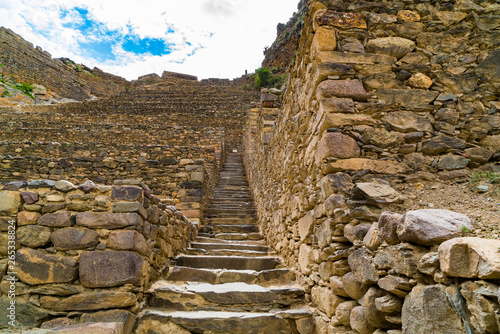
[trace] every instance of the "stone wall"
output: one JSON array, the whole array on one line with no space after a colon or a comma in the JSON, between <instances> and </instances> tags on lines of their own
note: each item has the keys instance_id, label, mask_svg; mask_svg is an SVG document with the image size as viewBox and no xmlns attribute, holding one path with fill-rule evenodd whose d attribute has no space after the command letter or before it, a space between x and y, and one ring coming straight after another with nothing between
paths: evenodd
<instances>
[{"instance_id":1,"label":"stone wall","mask_svg":"<svg viewBox=\"0 0 500 334\"><path fill-rule=\"evenodd\" d=\"M33 84L39 84L44 86L59 97L69 98L77 100L86 100L94 96L106 96L115 95L125 90L125 86L129 84L126 79L104 72L96 67L92 70L82 65L77 64L67 59L53 59L50 54L39 47L34 47L32 43L26 41L9 29L0 26L0 65L0 75L13 75L18 81Z\"/></svg>"},{"instance_id":2,"label":"stone wall","mask_svg":"<svg viewBox=\"0 0 500 334\"><path fill-rule=\"evenodd\" d=\"M213 147L201 147L153 145L144 146L136 145L109 145L47 142L0 142L0 182L23 181L42 178L56 181L66 179L78 184L88 180L101 184L112 185L115 178L128 179L139 179L150 185L152 193L168 201L170 205L174 205L186 215L191 218L201 218L207 199L215 185L216 179L221 166L221 152Z\"/></svg>"},{"instance_id":3,"label":"stone wall","mask_svg":"<svg viewBox=\"0 0 500 334\"><path fill-rule=\"evenodd\" d=\"M455 5L440 0L432 3L408 2L311 1L286 89L281 96L263 92L262 107L250 110L245 142L245 160L261 223L268 242L298 274L298 282L307 290L309 299L319 312L315 320L316 333L499 333L500 240L460 237L473 227L469 217L447 210L406 210L403 197L393 187L406 183L410 188L429 181L463 181L476 168L492 172L499 172L498 75L498 6L495 2L459 1Z\"/></svg>"},{"instance_id":4,"label":"stone wall","mask_svg":"<svg viewBox=\"0 0 500 334\"><path fill-rule=\"evenodd\" d=\"M0 326L6 326L10 320L5 313L11 302L15 300L15 325L49 328L61 325L91 322L121 322L126 324L125 332L129 332L143 301L143 294L168 266L175 255L184 249L197 234L198 225L191 222L172 206L167 206L154 196L146 185L139 180L115 181L113 186L97 185L89 181L76 186L65 180L56 181L44 180L8 184L0 194L0 271L2 278L0 285ZM9 248L9 242L15 234L16 247ZM17 280L15 287L12 281L15 276Z\"/></svg>"}]
</instances>

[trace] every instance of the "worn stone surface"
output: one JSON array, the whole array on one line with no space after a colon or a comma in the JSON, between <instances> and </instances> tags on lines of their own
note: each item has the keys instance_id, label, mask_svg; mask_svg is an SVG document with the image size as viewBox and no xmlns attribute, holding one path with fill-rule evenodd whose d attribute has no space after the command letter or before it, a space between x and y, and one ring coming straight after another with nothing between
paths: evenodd
<instances>
[{"instance_id":1,"label":"worn stone surface","mask_svg":"<svg viewBox=\"0 0 500 334\"><path fill-rule=\"evenodd\" d=\"M131 226L139 226L142 224L142 220L140 216L136 213L103 213L84 212L76 214L76 224L80 226L97 229L101 228L110 229L125 228Z\"/></svg>"},{"instance_id":2,"label":"worn stone surface","mask_svg":"<svg viewBox=\"0 0 500 334\"><path fill-rule=\"evenodd\" d=\"M355 113L354 103L352 99L348 98L322 98L321 101L321 108L323 112L334 113Z\"/></svg>"},{"instance_id":3,"label":"worn stone surface","mask_svg":"<svg viewBox=\"0 0 500 334\"><path fill-rule=\"evenodd\" d=\"M384 297L388 295L385 291L377 287L371 287L364 296L363 300L363 304L365 316L369 324L375 328L391 329L395 329L400 326L391 323L385 319L385 314L380 310L376 307L376 299Z\"/></svg>"},{"instance_id":4,"label":"worn stone surface","mask_svg":"<svg viewBox=\"0 0 500 334\"><path fill-rule=\"evenodd\" d=\"M398 226L402 220L403 216L402 214L386 211L381 214L378 222L379 236L388 243L392 245L400 243L400 240L397 233Z\"/></svg>"},{"instance_id":5,"label":"worn stone surface","mask_svg":"<svg viewBox=\"0 0 500 334\"><path fill-rule=\"evenodd\" d=\"M308 211L298 222L298 229L301 240L305 240L308 236L312 234L314 226L315 220L313 211Z\"/></svg>"},{"instance_id":6,"label":"worn stone surface","mask_svg":"<svg viewBox=\"0 0 500 334\"><path fill-rule=\"evenodd\" d=\"M372 182L368 183L356 183L355 187L351 191L353 196L359 198L367 199L374 203L399 203L403 201L402 196L394 189L388 184L383 182Z\"/></svg>"},{"instance_id":7,"label":"worn stone surface","mask_svg":"<svg viewBox=\"0 0 500 334\"><path fill-rule=\"evenodd\" d=\"M360 299L366 292L370 288L371 283L363 283L357 279L353 272L350 272L342 276L342 280L344 289L350 298L356 300Z\"/></svg>"},{"instance_id":8,"label":"worn stone surface","mask_svg":"<svg viewBox=\"0 0 500 334\"><path fill-rule=\"evenodd\" d=\"M134 306L138 298L133 293L117 291L98 291L96 292L86 292L68 297L59 297L45 296L40 298L40 303L44 308L55 311L85 311L127 307Z\"/></svg>"},{"instance_id":9,"label":"worn stone surface","mask_svg":"<svg viewBox=\"0 0 500 334\"><path fill-rule=\"evenodd\" d=\"M381 148L390 148L401 144L403 140L402 136L397 133L390 132L383 128L377 129L379 128L367 128L363 133L363 137L368 144L374 145Z\"/></svg>"},{"instance_id":10,"label":"worn stone surface","mask_svg":"<svg viewBox=\"0 0 500 334\"><path fill-rule=\"evenodd\" d=\"M141 277L143 264L143 260L141 256L135 253L126 251L103 251L101 252L83 252L80 258L79 267L79 273L81 284L85 287L93 288L118 286L130 283L136 283Z\"/></svg>"},{"instance_id":11,"label":"worn stone surface","mask_svg":"<svg viewBox=\"0 0 500 334\"><path fill-rule=\"evenodd\" d=\"M311 291L311 297L312 301L316 306L320 310L327 314L328 318L329 317L333 316L337 307L340 303L346 301L333 293L329 288L325 287L315 286Z\"/></svg>"},{"instance_id":12,"label":"worn stone surface","mask_svg":"<svg viewBox=\"0 0 500 334\"><path fill-rule=\"evenodd\" d=\"M36 306L29 302L21 300L16 300L15 307L16 322L17 326L35 327L39 326L43 319L47 318L50 313L45 310ZM4 327L8 326L8 322L12 320L5 315L7 315L6 311L11 305L11 299L4 295L0 297L0 307L2 310L2 317L0 317L0 326Z\"/></svg>"},{"instance_id":13,"label":"worn stone surface","mask_svg":"<svg viewBox=\"0 0 500 334\"><path fill-rule=\"evenodd\" d=\"M351 328L355 330L360 334L371 334L376 330L369 323L365 315L365 311L363 306L357 306L352 309L350 316L350 324Z\"/></svg>"},{"instance_id":14,"label":"worn stone surface","mask_svg":"<svg viewBox=\"0 0 500 334\"><path fill-rule=\"evenodd\" d=\"M77 262L71 258L57 255L48 255L45 252L31 249L20 249L16 255L16 269L20 280L25 283L32 285L54 283L66 283L74 281L77 277L78 267Z\"/></svg>"},{"instance_id":15,"label":"worn stone surface","mask_svg":"<svg viewBox=\"0 0 500 334\"><path fill-rule=\"evenodd\" d=\"M460 238L452 239L442 243L439 247L439 258L441 269L446 275L454 277L476 278L485 279L500 279L500 259L499 254L500 244L500 240L476 238L472 237L465 238Z\"/></svg>"},{"instance_id":16,"label":"worn stone surface","mask_svg":"<svg viewBox=\"0 0 500 334\"><path fill-rule=\"evenodd\" d=\"M68 227L54 231L51 235L50 238L57 250L84 249L96 246L99 244L99 234L95 231L89 229Z\"/></svg>"},{"instance_id":17,"label":"worn stone surface","mask_svg":"<svg viewBox=\"0 0 500 334\"><path fill-rule=\"evenodd\" d=\"M343 29L351 29L353 28L366 29L367 25L359 13L345 13L337 12L330 10L320 10L315 13L314 19L319 26L331 26Z\"/></svg>"},{"instance_id":18,"label":"worn stone surface","mask_svg":"<svg viewBox=\"0 0 500 334\"><path fill-rule=\"evenodd\" d=\"M463 228L471 229L472 227L470 218L461 214L447 210L428 209L424 210L410 211L405 214L401 222L398 226L398 235L399 239L405 242L410 242L428 246L439 244L447 240L458 236Z\"/></svg>"},{"instance_id":19,"label":"worn stone surface","mask_svg":"<svg viewBox=\"0 0 500 334\"><path fill-rule=\"evenodd\" d=\"M123 324L124 333L131 333L133 328L134 323L136 318L136 315L129 311L125 310L109 310L107 311L101 311L93 313L89 313L83 314L80 320L83 323L119 323Z\"/></svg>"},{"instance_id":20,"label":"worn stone surface","mask_svg":"<svg viewBox=\"0 0 500 334\"><path fill-rule=\"evenodd\" d=\"M427 286L421 285L417 285L405 299L402 312L402 324L404 332L417 334L422 333L465 333L466 331L462 318L458 315L449 301L448 296L454 295L458 292L458 288L454 286L447 287L442 285L431 285Z\"/></svg>"},{"instance_id":21,"label":"worn stone surface","mask_svg":"<svg viewBox=\"0 0 500 334\"><path fill-rule=\"evenodd\" d=\"M370 40L367 44L366 47L367 52L374 53L380 53L389 55L399 59L415 49L415 42L408 39L397 37L387 37L383 38L379 38Z\"/></svg>"},{"instance_id":22,"label":"worn stone surface","mask_svg":"<svg viewBox=\"0 0 500 334\"><path fill-rule=\"evenodd\" d=\"M433 127L429 120L419 116L412 112L394 112L383 117L382 120L390 125L393 130L398 131L405 133L416 132L433 132Z\"/></svg>"},{"instance_id":23,"label":"worn stone surface","mask_svg":"<svg viewBox=\"0 0 500 334\"><path fill-rule=\"evenodd\" d=\"M321 163L323 159L331 157L339 158L343 159L348 158L355 158L360 156L361 151L359 147L354 139L350 137L340 133L325 133L319 143L315 153L315 159L317 164Z\"/></svg>"},{"instance_id":24,"label":"worn stone surface","mask_svg":"<svg viewBox=\"0 0 500 334\"><path fill-rule=\"evenodd\" d=\"M414 277L417 273L417 267L422 256L427 253L427 249L425 247L408 243L402 243L400 244L394 245L379 249L375 256L373 261L375 266L379 269L392 269L394 272L405 275L409 277Z\"/></svg>"},{"instance_id":25,"label":"worn stone surface","mask_svg":"<svg viewBox=\"0 0 500 334\"><path fill-rule=\"evenodd\" d=\"M124 231L115 231L110 234L108 238L107 247L118 250L130 250L139 252L139 253L147 255L150 251L150 247L149 247L145 238L142 234L136 231L130 230Z\"/></svg>"},{"instance_id":26,"label":"worn stone surface","mask_svg":"<svg viewBox=\"0 0 500 334\"><path fill-rule=\"evenodd\" d=\"M66 227L71 226L71 222L70 217L71 219L72 214L71 212L63 211L64 212L59 212L47 214L43 215L38 219L37 224L42 226L53 227Z\"/></svg>"},{"instance_id":27,"label":"worn stone surface","mask_svg":"<svg viewBox=\"0 0 500 334\"><path fill-rule=\"evenodd\" d=\"M352 271L358 282L365 283L370 283L372 284L378 282L379 276L373 262L373 257L364 249L359 249L355 251L348 257L349 265L351 267Z\"/></svg>"},{"instance_id":28,"label":"worn stone surface","mask_svg":"<svg viewBox=\"0 0 500 334\"><path fill-rule=\"evenodd\" d=\"M451 149L464 149L466 146L466 142L462 139L445 136L439 136L438 138L432 139L425 143L422 147L422 153L430 155L436 155L447 151Z\"/></svg>"},{"instance_id":29,"label":"worn stone surface","mask_svg":"<svg viewBox=\"0 0 500 334\"><path fill-rule=\"evenodd\" d=\"M442 157L440 159L438 163L438 167L441 169L452 170L462 169L464 168L469 164L470 160L463 156L459 155L454 155L450 154Z\"/></svg>"},{"instance_id":30,"label":"worn stone surface","mask_svg":"<svg viewBox=\"0 0 500 334\"><path fill-rule=\"evenodd\" d=\"M368 96L364 88L362 83L358 80L326 80L318 85L317 90L317 95L321 97L328 98L334 97L341 98L350 98L356 101L367 101Z\"/></svg>"},{"instance_id":31,"label":"worn stone surface","mask_svg":"<svg viewBox=\"0 0 500 334\"><path fill-rule=\"evenodd\" d=\"M36 212L35 212L22 211L17 214L17 222L18 226L32 225L36 224L41 215L40 213Z\"/></svg>"},{"instance_id":32,"label":"worn stone surface","mask_svg":"<svg viewBox=\"0 0 500 334\"><path fill-rule=\"evenodd\" d=\"M143 190L141 187L129 186L115 186L112 191L111 198L115 200L132 201L142 202L143 198L144 198L143 194Z\"/></svg>"},{"instance_id":33,"label":"worn stone surface","mask_svg":"<svg viewBox=\"0 0 500 334\"><path fill-rule=\"evenodd\" d=\"M312 247L305 244L301 244L299 251L298 261L300 269L303 273L307 275L311 273L312 268L315 263L313 255L313 251Z\"/></svg>"},{"instance_id":34,"label":"worn stone surface","mask_svg":"<svg viewBox=\"0 0 500 334\"><path fill-rule=\"evenodd\" d=\"M353 158L351 159L339 160L335 162L330 163L326 163L323 168L323 172L326 174L338 172L353 171L359 171L370 170L375 173L380 174L394 174L403 173L407 171L408 167L401 163L395 161L385 160L374 160L362 158Z\"/></svg>"},{"instance_id":35,"label":"worn stone surface","mask_svg":"<svg viewBox=\"0 0 500 334\"><path fill-rule=\"evenodd\" d=\"M21 197L19 193L20 192L8 191L0 191L0 215L3 215L16 214L21 204Z\"/></svg>"},{"instance_id":36,"label":"worn stone surface","mask_svg":"<svg viewBox=\"0 0 500 334\"><path fill-rule=\"evenodd\" d=\"M50 240L51 233L50 228L41 226L31 225L27 225L29 226L24 226L20 227L17 231L17 241L24 245L32 248L36 248L41 247L47 244Z\"/></svg>"},{"instance_id":37,"label":"worn stone surface","mask_svg":"<svg viewBox=\"0 0 500 334\"><path fill-rule=\"evenodd\" d=\"M496 293L499 289L498 285L486 281L464 282L460 287L460 292L467 302L467 308L471 315L470 320L471 324L478 333L493 333L498 330L498 319L499 300L495 301Z\"/></svg>"}]
</instances>

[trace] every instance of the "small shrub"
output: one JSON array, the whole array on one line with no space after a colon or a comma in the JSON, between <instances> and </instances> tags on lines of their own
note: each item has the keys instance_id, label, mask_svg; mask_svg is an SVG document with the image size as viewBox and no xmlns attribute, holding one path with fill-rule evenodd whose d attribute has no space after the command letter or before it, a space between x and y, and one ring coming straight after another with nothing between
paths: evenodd
<instances>
[{"instance_id":1,"label":"small shrub","mask_svg":"<svg viewBox=\"0 0 500 334\"><path fill-rule=\"evenodd\" d=\"M255 79L255 86L259 88L269 87L271 76L271 71L267 68L263 67L256 70Z\"/></svg>"},{"instance_id":2,"label":"small shrub","mask_svg":"<svg viewBox=\"0 0 500 334\"><path fill-rule=\"evenodd\" d=\"M271 69L263 67L256 70L255 78L255 82L254 86L258 88L280 88L286 82L287 78L287 74L278 75L280 74L273 74Z\"/></svg>"},{"instance_id":3,"label":"small shrub","mask_svg":"<svg viewBox=\"0 0 500 334\"><path fill-rule=\"evenodd\" d=\"M34 87L29 83L16 83L15 86L15 88L23 92L23 94L33 99L35 98L33 94L32 93L34 89Z\"/></svg>"}]
</instances>

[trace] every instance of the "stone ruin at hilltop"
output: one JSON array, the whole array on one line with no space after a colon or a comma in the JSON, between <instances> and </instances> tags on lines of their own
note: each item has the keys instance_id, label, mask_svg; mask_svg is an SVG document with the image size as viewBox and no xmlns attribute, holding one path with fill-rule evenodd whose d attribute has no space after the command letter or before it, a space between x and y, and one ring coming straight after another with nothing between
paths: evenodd
<instances>
[{"instance_id":1,"label":"stone ruin at hilltop","mask_svg":"<svg viewBox=\"0 0 500 334\"><path fill-rule=\"evenodd\" d=\"M496 1L409 1L401 2L313 0L299 4L299 17L288 26L295 35L280 38L268 52L266 62L277 61L280 48L294 52L288 67L288 79L285 90L264 90L257 96L236 82L220 80L198 81L192 77L168 73L146 76L119 95L91 101L53 106L1 108L0 177L5 185L0 193L0 269L3 275L0 299L0 324L8 326L10 301L15 299L15 332L20 325L39 328L32 333L217 333L349 334L500 333L500 239L483 237L479 223L457 208L407 209L408 194L437 183L459 186L475 175L490 175L493 190L500 167L500 50L500 7ZM498 230L498 197L491 191L491 199L497 206L490 214L489 230ZM13 284L8 251L13 251L18 281ZM13 234L18 242L8 249Z\"/></svg>"}]
</instances>

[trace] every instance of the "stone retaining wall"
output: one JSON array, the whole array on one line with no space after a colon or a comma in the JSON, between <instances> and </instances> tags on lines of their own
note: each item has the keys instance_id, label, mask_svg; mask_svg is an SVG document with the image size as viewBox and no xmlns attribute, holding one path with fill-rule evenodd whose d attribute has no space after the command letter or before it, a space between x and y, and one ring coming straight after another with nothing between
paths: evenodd
<instances>
[{"instance_id":1,"label":"stone retaining wall","mask_svg":"<svg viewBox=\"0 0 500 334\"><path fill-rule=\"evenodd\" d=\"M499 171L498 76L498 29L491 28L500 13L494 2L462 1L453 5L440 0L434 4L409 1L402 3L335 1L311 1L287 87L281 96L263 92L262 107L250 110L245 143L245 163L266 239L298 274L298 280L319 312L315 319L315 333L488 333L499 333L500 240L460 237L472 228L470 218L447 210L421 210L408 212L404 205L404 198L393 189L394 184L405 183L412 187L431 180L464 181L474 168L494 172Z\"/></svg>"},{"instance_id":2,"label":"stone retaining wall","mask_svg":"<svg viewBox=\"0 0 500 334\"><path fill-rule=\"evenodd\" d=\"M112 146L108 145L64 143L11 143L1 142L0 147L0 182L23 181L42 178L56 181L66 179L74 183L82 183L87 180L91 180L96 183L111 185L116 178L127 179L140 179L149 185L155 195L170 199L169 204L174 205L188 217L200 219L210 191L214 188L217 176L222 165L222 157L220 149L212 147L172 147L159 145L139 146L122 145Z\"/></svg>"},{"instance_id":3,"label":"stone retaining wall","mask_svg":"<svg viewBox=\"0 0 500 334\"><path fill-rule=\"evenodd\" d=\"M143 294L168 266L175 255L184 249L197 236L198 224L192 222L172 206L167 206L154 196L146 185L139 180L115 181L113 186L97 185L89 181L76 186L65 180L56 181L44 180L8 184L0 194L0 272L2 279L0 286L0 326L5 326L11 320L6 317L14 289L11 281L14 276L19 280L15 284L15 325L49 328L60 325L88 322L122 322L126 324L125 332L129 332L143 301ZM16 252L7 246L15 234Z\"/></svg>"}]
</instances>

